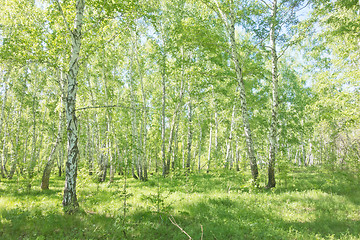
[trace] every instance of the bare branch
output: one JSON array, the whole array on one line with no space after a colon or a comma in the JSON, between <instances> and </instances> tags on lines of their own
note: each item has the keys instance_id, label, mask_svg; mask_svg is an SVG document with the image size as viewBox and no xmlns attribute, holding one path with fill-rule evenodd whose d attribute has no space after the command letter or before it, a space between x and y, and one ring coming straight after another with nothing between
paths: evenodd
<instances>
[{"instance_id":1,"label":"bare branch","mask_svg":"<svg viewBox=\"0 0 360 240\"><path fill-rule=\"evenodd\" d=\"M271 7L264 1L266 0L259 0L269 8L271 9Z\"/></svg>"},{"instance_id":2,"label":"bare branch","mask_svg":"<svg viewBox=\"0 0 360 240\"><path fill-rule=\"evenodd\" d=\"M192 239L190 235L183 230L176 222L173 216L170 216L169 219L173 225L175 225L177 227L185 234L189 237L189 240L191 240Z\"/></svg>"},{"instance_id":3,"label":"bare branch","mask_svg":"<svg viewBox=\"0 0 360 240\"><path fill-rule=\"evenodd\" d=\"M102 47L104 46L99 46L95 48L91 51L89 51L79 64L80 65L82 65L85 61L87 59L97 50L101 47ZM119 36L120 32L116 32L110 39L105 42L105 44L107 44L111 42L116 39L117 36Z\"/></svg>"},{"instance_id":4,"label":"bare branch","mask_svg":"<svg viewBox=\"0 0 360 240\"><path fill-rule=\"evenodd\" d=\"M118 105L120 104L116 105L108 105L96 106L92 106L82 107L74 110L77 111L89 109L93 109L106 108L120 108L133 109L142 111L141 110L143 109L139 108L135 108L122 105Z\"/></svg>"},{"instance_id":5,"label":"bare branch","mask_svg":"<svg viewBox=\"0 0 360 240\"><path fill-rule=\"evenodd\" d=\"M72 32L68 22L67 21L65 15L61 6L59 0L56 0L59 10L62 16L66 26L68 30L71 35L74 33Z\"/></svg>"},{"instance_id":6,"label":"bare branch","mask_svg":"<svg viewBox=\"0 0 360 240\"><path fill-rule=\"evenodd\" d=\"M285 49L283 49L283 51L279 54L278 59L279 59L283 56L286 51L292 44L291 41L290 43L286 45Z\"/></svg>"},{"instance_id":7,"label":"bare branch","mask_svg":"<svg viewBox=\"0 0 360 240\"><path fill-rule=\"evenodd\" d=\"M212 5L209 1L203 0L200 1L207 6L209 8L215 12L219 17L223 23L227 31L228 31L228 27L229 23L227 22L227 18L224 13L221 9L217 1L218 0L212 0L213 4Z\"/></svg>"}]
</instances>

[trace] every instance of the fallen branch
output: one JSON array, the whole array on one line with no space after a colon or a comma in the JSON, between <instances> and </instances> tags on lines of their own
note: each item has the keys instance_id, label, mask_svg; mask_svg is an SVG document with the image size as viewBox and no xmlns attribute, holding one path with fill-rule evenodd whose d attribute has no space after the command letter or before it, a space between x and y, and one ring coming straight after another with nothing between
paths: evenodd
<instances>
[{"instance_id":1,"label":"fallen branch","mask_svg":"<svg viewBox=\"0 0 360 240\"><path fill-rule=\"evenodd\" d=\"M189 237L189 240L191 240L192 239L190 235L181 228L176 222L173 216L170 216L169 219L173 225L175 225L177 227L185 234Z\"/></svg>"}]
</instances>

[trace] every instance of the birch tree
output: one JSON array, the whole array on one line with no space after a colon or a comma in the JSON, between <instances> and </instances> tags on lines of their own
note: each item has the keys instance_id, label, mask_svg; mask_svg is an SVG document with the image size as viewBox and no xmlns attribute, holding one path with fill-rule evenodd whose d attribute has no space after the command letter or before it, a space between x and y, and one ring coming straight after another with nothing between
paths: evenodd
<instances>
[{"instance_id":1,"label":"birch tree","mask_svg":"<svg viewBox=\"0 0 360 240\"><path fill-rule=\"evenodd\" d=\"M218 0L213 0L205 4L212 9L219 17L221 19L229 41L229 50L231 53L231 58L234 65L239 92L240 101L243 124L248 155L250 162L252 177L254 182L257 182L258 174L258 170L255 153L252 135L249 119L249 114L247 104L243 72L240 55L238 51L238 46L236 42L235 29L236 19L235 12L235 4L233 0L231 0L222 5L220 3Z\"/></svg>"},{"instance_id":2,"label":"birch tree","mask_svg":"<svg viewBox=\"0 0 360 240\"><path fill-rule=\"evenodd\" d=\"M77 89L77 77L79 69L79 62L81 42L81 34L85 4L85 0L76 0L76 14L74 22L74 28L72 31L69 24L66 19L59 1L57 0L58 7L64 19L65 24L71 38L71 50L70 61L67 76L67 85L66 108L66 118L68 142L68 157L66 163L66 172L64 193L63 200L63 206L66 213L72 213L77 211L79 205L77 200L76 191L77 169L78 164L77 161L79 152L78 148L77 121L75 110Z\"/></svg>"}]
</instances>

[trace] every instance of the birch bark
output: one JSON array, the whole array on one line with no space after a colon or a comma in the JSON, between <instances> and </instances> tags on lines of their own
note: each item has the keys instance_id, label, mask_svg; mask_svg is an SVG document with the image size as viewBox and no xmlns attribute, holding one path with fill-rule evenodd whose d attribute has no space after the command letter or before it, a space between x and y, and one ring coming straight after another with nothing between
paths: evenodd
<instances>
[{"instance_id":1,"label":"birch bark","mask_svg":"<svg viewBox=\"0 0 360 240\"><path fill-rule=\"evenodd\" d=\"M189 117L188 130L188 134L187 151L187 156L186 167L187 171L190 171L191 161L191 156L192 138L192 107L191 94L191 90L190 83L188 83L189 100L188 103L189 113L188 111Z\"/></svg>"},{"instance_id":2,"label":"birch bark","mask_svg":"<svg viewBox=\"0 0 360 240\"><path fill-rule=\"evenodd\" d=\"M62 111L60 111L59 116L59 121L58 132L57 134L55 143L51 150L48 160L44 169L42 178L41 187L42 190L48 190L49 188L49 182L51 171L53 167L54 163L54 159L53 156L57 148L57 147L61 141L62 129L62 119L63 121L62 115Z\"/></svg>"},{"instance_id":3,"label":"birch bark","mask_svg":"<svg viewBox=\"0 0 360 240\"><path fill-rule=\"evenodd\" d=\"M66 213L72 213L77 211L79 205L77 201L76 191L77 169L77 160L79 152L78 147L77 119L75 112L77 85L77 78L79 67L79 62L81 42L81 38L82 36L81 31L83 23L83 19L85 4L85 0L76 0L76 13L74 25L74 29L72 30L68 29L71 37L72 45L69 68L67 75L67 83L66 110L67 133L68 141L68 157L66 163L66 172L64 194L62 203ZM59 1L57 0L61 13L62 11ZM64 20L67 26L68 24L64 16Z\"/></svg>"},{"instance_id":4,"label":"birch bark","mask_svg":"<svg viewBox=\"0 0 360 240\"><path fill-rule=\"evenodd\" d=\"M166 60L165 53L163 53L163 60L162 79L162 86L163 90L162 99L162 130L161 134L162 142L162 154L163 170L162 175L165 177L167 174L168 173L166 161L165 144L165 132L166 128L165 123L165 118L166 98L166 68L165 63L166 65Z\"/></svg>"},{"instance_id":5,"label":"birch bark","mask_svg":"<svg viewBox=\"0 0 360 240\"><path fill-rule=\"evenodd\" d=\"M278 105L278 59L276 47L276 43L277 37L275 32L277 13L277 0L274 0L271 8L272 12L270 30L270 44L272 60L272 111L270 131L270 135L269 142L270 140L269 158L268 175L268 179L267 188L275 187L276 183L275 179L274 164L275 166L277 139Z\"/></svg>"},{"instance_id":6,"label":"birch bark","mask_svg":"<svg viewBox=\"0 0 360 240\"><path fill-rule=\"evenodd\" d=\"M258 174L258 170L254 148L249 120L249 116L247 106L245 90L245 86L243 76L243 74L240 62L240 56L237 50L236 42L235 37L235 17L233 11L232 6L230 6L230 12L229 16L226 16L220 7L218 1L214 0L214 2L217 7L218 13L224 24L230 40L231 55L235 68L236 76L238 84L240 97L241 110L244 130L246 141L247 151L250 162L251 169L252 175L254 182L257 182Z\"/></svg>"},{"instance_id":7,"label":"birch bark","mask_svg":"<svg viewBox=\"0 0 360 240\"><path fill-rule=\"evenodd\" d=\"M210 123L210 127L209 140L208 154L207 165L207 171L205 172L209 173L210 169L211 159L211 154L212 138L212 123Z\"/></svg>"},{"instance_id":8,"label":"birch bark","mask_svg":"<svg viewBox=\"0 0 360 240\"><path fill-rule=\"evenodd\" d=\"M5 84L4 88L5 88L4 96L2 104L0 122L0 137L3 130L4 134L4 142L3 146L5 146L6 132L6 123L4 129L3 125L5 117L5 108L7 100L8 92L7 81L9 73L10 75L10 70L6 75L5 73L4 79L3 79ZM5 153L3 150L1 158L1 165L0 167L1 175L4 179L6 177L5 174Z\"/></svg>"},{"instance_id":9,"label":"birch bark","mask_svg":"<svg viewBox=\"0 0 360 240\"><path fill-rule=\"evenodd\" d=\"M230 130L229 136L226 149L225 164L225 166L224 164L225 169L229 168L229 165L232 160L231 154L232 148L232 138L235 121L235 104L233 107L232 113L232 117L231 121Z\"/></svg>"}]
</instances>

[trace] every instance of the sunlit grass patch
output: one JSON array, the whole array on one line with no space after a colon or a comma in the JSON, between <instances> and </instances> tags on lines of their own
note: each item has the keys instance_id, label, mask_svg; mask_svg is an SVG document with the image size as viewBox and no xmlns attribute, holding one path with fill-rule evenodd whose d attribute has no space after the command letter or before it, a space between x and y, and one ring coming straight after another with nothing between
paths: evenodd
<instances>
[{"instance_id":1,"label":"sunlit grass patch","mask_svg":"<svg viewBox=\"0 0 360 240\"><path fill-rule=\"evenodd\" d=\"M242 173L216 171L209 174L182 174L166 178L155 175L147 182L141 182L131 178L126 179L126 192L124 192L125 178L117 176L113 182L98 183L95 178L79 173L77 193L81 209L79 214L70 216L64 215L61 204L63 191L64 178L52 177L49 191L40 191L40 180L35 178L31 191L19 189L16 181L6 181L0 182L1 195L0 200L0 239L174 239L186 239L186 235L170 222L169 217L173 217L186 232L195 239L200 239L202 233L205 239L359 239L360 230L359 189L354 184L359 180L343 173L336 173L331 178L331 184L324 180L329 172L309 168L289 172L288 187L281 185L271 190L253 187L249 176ZM311 176L305 182L303 176Z\"/></svg>"}]
</instances>

